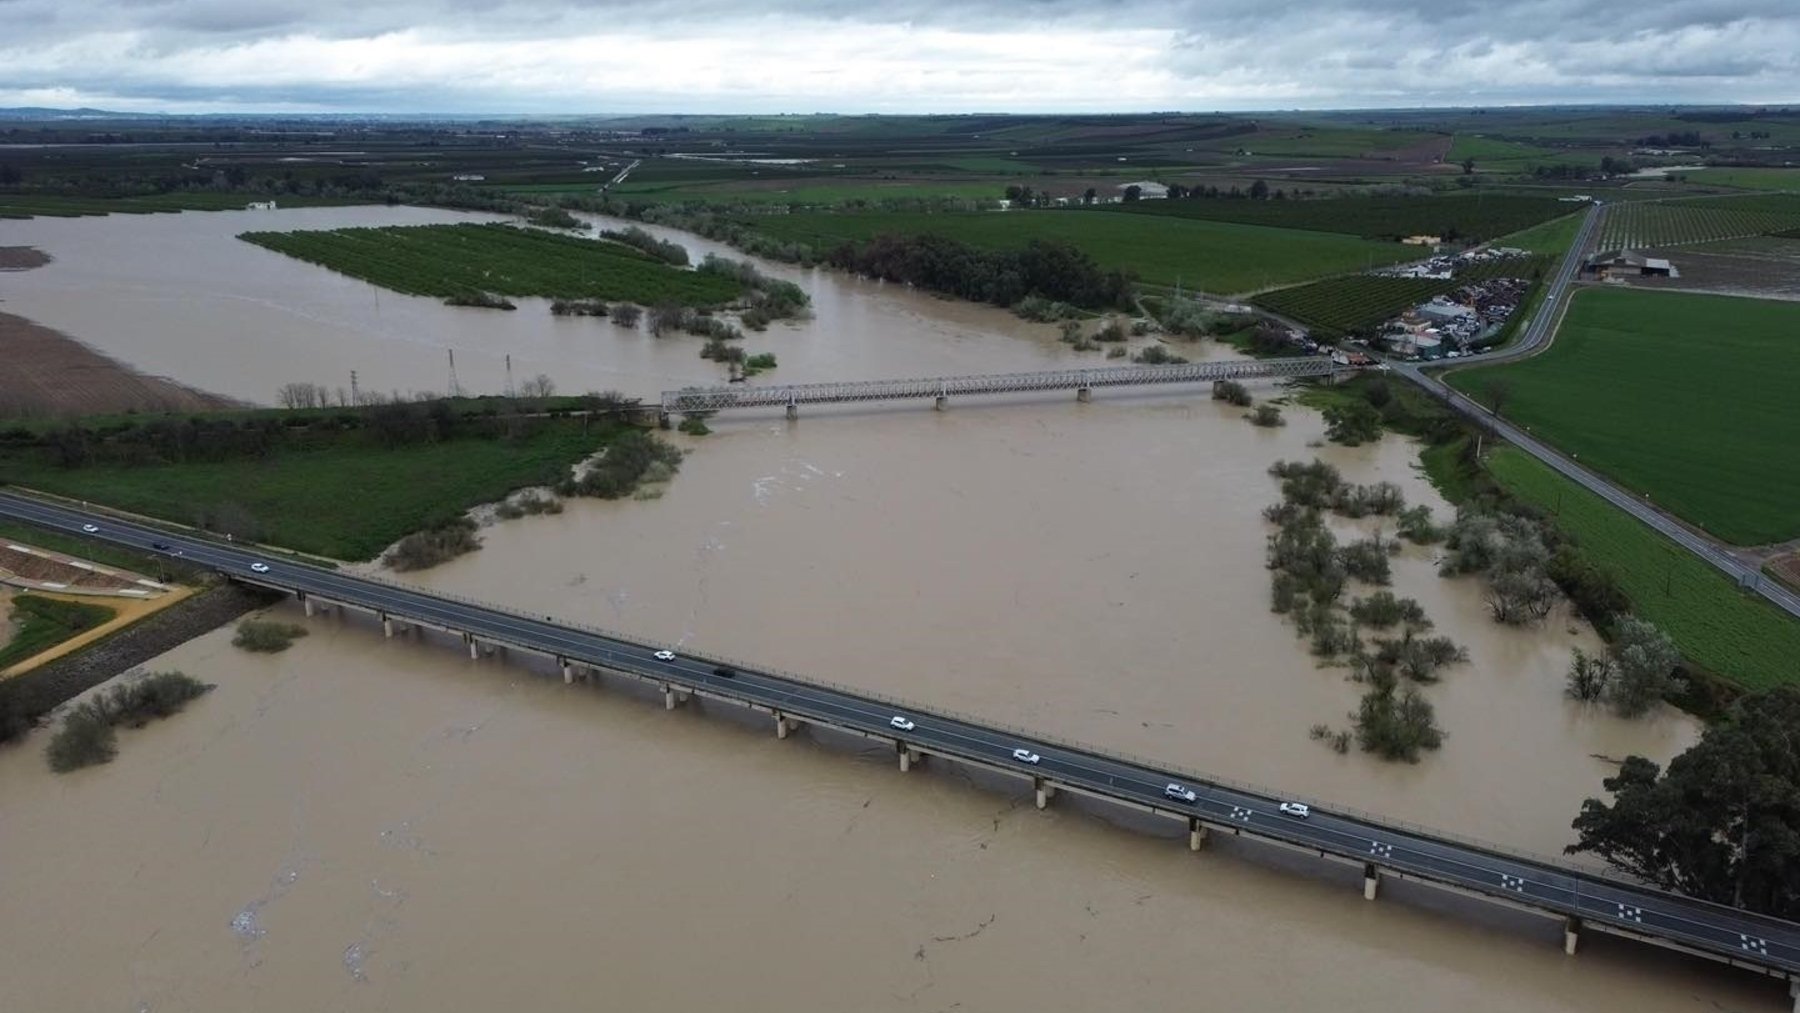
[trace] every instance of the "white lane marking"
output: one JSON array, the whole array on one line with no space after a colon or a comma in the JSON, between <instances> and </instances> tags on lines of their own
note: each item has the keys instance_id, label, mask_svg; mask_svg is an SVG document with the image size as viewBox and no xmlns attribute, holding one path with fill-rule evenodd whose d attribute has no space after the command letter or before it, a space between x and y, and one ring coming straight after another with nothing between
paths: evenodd
<instances>
[{"instance_id":1,"label":"white lane marking","mask_svg":"<svg viewBox=\"0 0 1800 1013\"><path fill-rule=\"evenodd\" d=\"M1524 886L1524 881L1522 877L1508 874L1501 874L1500 878L1502 888L1512 890L1518 892L1523 892Z\"/></svg>"},{"instance_id":2,"label":"white lane marking","mask_svg":"<svg viewBox=\"0 0 1800 1013\"><path fill-rule=\"evenodd\" d=\"M1383 857L1391 857L1393 849L1391 844L1380 842L1371 842L1369 849L1371 854Z\"/></svg>"},{"instance_id":3,"label":"white lane marking","mask_svg":"<svg viewBox=\"0 0 1800 1013\"><path fill-rule=\"evenodd\" d=\"M1253 811L1244 807L1238 806L1233 806L1229 818L1242 822L1249 822L1253 815Z\"/></svg>"},{"instance_id":4,"label":"white lane marking","mask_svg":"<svg viewBox=\"0 0 1800 1013\"><path fill-rule=\"evenodd\" d=\"M1619 918L1641 923L1643 914L1643 908L1618 902Z\"/></svg>"},{"instance_id":5,"label":"white lane marking","mask_svg":"<svg viewBox=\"0 0 1800 1013\"><path fill-rule=\"evenodd\" d=\"M1740 947L1747 951L1756 953L1763 956L1767 956L1767 940L1745 934L1740 934Z\"/></svg>"}]
</instances>

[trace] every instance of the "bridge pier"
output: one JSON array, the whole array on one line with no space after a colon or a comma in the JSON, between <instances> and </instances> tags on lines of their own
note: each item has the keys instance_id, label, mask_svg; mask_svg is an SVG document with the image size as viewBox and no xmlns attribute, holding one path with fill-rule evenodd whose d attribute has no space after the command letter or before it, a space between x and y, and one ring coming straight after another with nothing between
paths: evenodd
<instances>
[{"instance_id":1,"label":"bridge pier","mask_svg":"<svg viewBox=\"0 0 1800 1013\"><path fill-rule=\"evenodd\" d=\"M1564 932L1564 949L1566 955L1576 955L1582 922L1577 916L1569 916L1565 919Z\"/></svg>"},{"instance_id":2,"label":"bridge pier","mask_svg":"<svg viewBox=\"0 0 1800 1013\"><path fill-rule=\"evenodd\" d=\"M310 596L302 593L298 595L303 606L304 615L309 618L314 617L314 603Z\"/></svg>"},{"instance_id":3,"label":"bridge pier","mask_svg":"<svg viewBox=\"0 0 1800 1013\"><path fill-rule=\"evenodd\" d=\"M678 705L683 704L689 699L690 695L671 684L663 684L663 691L665 710L674 710Z\"/></svg>"},{"instance_id":4,"label":"bridge pier","mask_svg":"<svg viewBox=\"0 0 1800 1013\"><path fill-rule=\"evenodd\" d=\"M943 411L947 409L948 401L947 396L939 394L934 400L934 410Z\"/></svg>"},{"instance_id":5,"label":"bridge pier","mask_svg":"<svg viewBox=\"0 0 1800 1013\"><path fill-rule=\"evenodd\" d=\"M1794 1013L1800 1013L1800 979L1790 979L1790 995L1794 1001L1793 1005Z\"/></svg>"},{"instance_id":6,"label":"bridge pier","mask_svg":"<svg viewBox=\"0 0 1800 1013\"><path fill-rule=\"evenodd\" d=\"M1364 863L1364 872L1363 895L1366 900L1374 901L1377 897L1380 880L1380 871L1373 863Z\"/></svg>"},{"instance_id":7,"label":"bridge pier","mask_svg":"<svg viewBox=\"0 0 1800 1013\"><path fill-rule=\"evenodd\" d=\"M797 722L795 722L782 712L776 711L775 716L775 729L778 740L785 740L797 726Z\"/></svg>"},{"instance_id":8,"label":"bridge pier","mask_svg":"<svg viewBox=\"0 0 1800 1013\"><path fill-rule=\"evenodd\" d=\"M923 761L922 754L903 743L897 743L897 748L899 768L901 772L908 772L915 765Z\"/></svg>"},{"instance_id":9,"label":"bridge pier","mask_svg":"<svg viewBox=\"0 0 1800 1013\"><path fill-rule=\"evenodd\" d=\"M1197 852L1202 850L1208 838L1208 830L1198 818L1189 817L1189 846L1191 851Z\"/></svg>"},{"instance_id":10,"label":"bridge pier","mask_svg":"<svg viewBox=\"0 0 1800 1013\"><path fill-rule=\"evenodd\" d=\"M1077 387L1076 394L1078 402L1085 403L1091 402L1092 396L1092 388L1088 386Z\"/></svg>"},{"instance_id":11,"label":"bridge pier","mask_svg":"<svg viewBox=\"0 0 1800 1013\"><path fill-rule=\"evenodd\" d=\"M1040 810L1046 809L1050 801L1056 795L1056 787L1045 779L1037 776L1034 781L1036 808Z\"/></svg>"},{"instance_id":12,"label":"bridge pier","mask_svg":"<svg viewBox=\"0 0 1800 1013\"><path fill-rule=\"evenodd\" d=\"M786 418L789 420L795 420L798 416L798 408L796 403L789 403L786 407Z\"/></svg>"},{"instance_id":13,"label":"bridge pier","mask_svg":"<svg viewBox=\"0 0 1800 1013\"><path fill-rule=\"evenodd\" d=\"M473 635L465 633L463 636L468 649L471 660L479 660L480 655L479 650L479 644Z\"/></svg>"},{"instance_id":14,"label":"bridge pier","mask_svg":"<svg viewBox=\"0 0 1800 1013\"><path fill-rule=\"evenodd\" d=\"M558 658L561 670L562 677L565 684L572 684L574 681L574 668L571 662L566 658Z\"/></svg>"},{"instance_id":15,"label":"bridge pier","mask_svg":"<svg viewBox=\"0 0 1800 1013\"><path fill-rule=\"evenodd\" d=\"M668 430L672 428L672 422L670 413L666 411L658 411L657 426L663 430Z\"/></svg>"},{"instance_id":16,"label":"bridge pier","mask_svg":"<svg viewBox=\"0 0 1800 1013\"><path fill-rule=\"evenodd\" d=\"M391 639L394 634L394 626L392 618L385 613L381 613L381 619L385 638Z\"/></svg>"}]
</instances>

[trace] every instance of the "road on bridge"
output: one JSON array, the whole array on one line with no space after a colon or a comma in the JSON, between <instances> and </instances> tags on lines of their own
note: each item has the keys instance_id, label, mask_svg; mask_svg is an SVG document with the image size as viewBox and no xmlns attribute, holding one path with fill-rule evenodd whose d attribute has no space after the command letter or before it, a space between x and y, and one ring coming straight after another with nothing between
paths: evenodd
<instances>
[{"instance_id":1,"label":"road on bridge","mask_svg":"<svg viewBox=\"0 0 1800 1013\"><path fill-rule=\"evenodd\" d=\"M159 541L190 563L210 567L233 578L472 635L483 642L516 647L845 730L865 737L1010 773L1159 813L1266 840L1570 918L1581 924L1684 949L1785 979L1800 976L1800 925L1686 897L1437 833L1316 805L1309 819L1283 815L1279 795L986 722L950 715L871 694L710 658L677 655L671 662L656 658L660 645L304 564L238 546L0 491L0 516L147 551ZM1172 783L1194 790L1193 801L1169 795ZM1035 764L1014 757L1021 748L1039 757ZM905 731L893 727L896 716L912 723Z\"/></svg>"}]
</instances>

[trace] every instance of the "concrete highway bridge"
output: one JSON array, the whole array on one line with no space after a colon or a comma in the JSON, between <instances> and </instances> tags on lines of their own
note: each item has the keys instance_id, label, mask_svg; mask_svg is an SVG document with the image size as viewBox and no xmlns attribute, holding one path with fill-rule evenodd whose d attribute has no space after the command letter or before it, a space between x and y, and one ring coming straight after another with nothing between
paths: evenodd
<instances>
[{"instance_id":1,"label":"concrete highway bridge","mask_svg":"<svg viewBox=\"0 0 1800 1013\"><path fill-rule=\"evenodd\" d=\"M1324 356L1290 358L1237 360L1170 365L1143 365L981 375L770 386L734 385L664 391L661 400L661 420L665 425L673 414L784 406L788 417L796 419L800 405L919 399L933 399L936 408L945 408L950 397L1074 389L1079 400L1088 401L1094 388L1257 379L1326 376L1348 368Z\"/></svg>"},{"instance_id":2,"label":"concrete highway bridge","mask_svg":"<svg viewBox=\"0 0 1800 1013\"><path fill-rule=\"evenodd\" d=\"M1361 869L1364 896L1373 901L1384 878L1411 880L1562 921L1566 951L1573 954L1584 931L1611 933L1736 966L1789 983L1800 1009L1800 925L1687 897L1567 864L1316 802L1306 819L1284 814L1281 804L1296 800L1266 790L872 693L674 649L574 624L314 566L194 534L1 491L0 516L148 552L154 541L230 578L295 595L310 614L321 608L355 609L375 617L388 637L402 624L451 635L475 658L496 650L521 651L552 660L566 682L609 674L652 684L670 709L696 697L766 714L782 739L803 725L876 742L892 750L904 772L928 757L1010 776L1030 785L1040 808L1065 791L1175 822L1186 829L1190 847L1199 851L1212 833L1245 836Z\"/></svg>"}]
</instances>

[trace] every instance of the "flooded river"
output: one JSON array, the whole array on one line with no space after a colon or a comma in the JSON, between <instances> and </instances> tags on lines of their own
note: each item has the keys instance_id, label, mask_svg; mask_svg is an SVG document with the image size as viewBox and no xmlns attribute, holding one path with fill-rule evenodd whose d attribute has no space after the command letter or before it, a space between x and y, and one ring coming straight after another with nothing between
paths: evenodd
<instances>
[{"instance_id":1,"label":"flooded river","mask_svg":"<svg viewBox=\"0 0 1800 1013\"><path fill-rule=\"evenodd\" d=\"M1167 836L1108 828L1110 815L1067 799L1039 814L1019 785L940 773L901 777L888 754L659 707L628 691L575 686L328 616L285 656L250 657L213 633L159 661L221 685L179 718L123 737L117 763L59 779L32 746L0 753L0 973L28 1009L542 1008L591 999L627 1009L1069 1010L1187 1008L1198 999L1230 1009L1530 1010L1780 1008L1780 995L1750 976L1596 937L1565 959L1557 925L1394 884L1368 905L1353 872L1227 840L1198 857ZM1677 714L1623 723L1560 695L1570 646L1596 642L1565 615L1529 632L1496 627L1472 583L1437 579L1430 549L1407 548L1394 582L1472 655L1428 691L1449 739L1412 767L1335 754L1306 736L1314 722L1344 727L1358 695L1340 668L1319 668L1285 622L1268 611L1260 508L1277 497L1271 461L1323 455L1356 481L1391 480L1443 513L1405 441L1322 449L1318 414L1290 406L1287 428L1259 431L1201 392L951 405L716 419L660 500L596 503L485 528L482 551L414 578L422 584L875 690L1532 850L1560 851L1579 803L1626 752L1666 759L1692 742L1698 728ZM490 388L508 351L516 372L639 393L718 377L686 338L659 341L593 322L450 309L373 290L229 239L270 218L233 213L111 220L124 248L140 228L189 245L180 269L123 258L89 222L24 222L49 234L16 238L56 256L8 306L150 370L225 394L257 398L338 354L372 386L443 387L430 356L454 344L464 385ZM792 380L1040 368L1074 357L1047 332L994 312L813 272L789 271L813 292L816 320L753 338ZM277 213L284 225L444 219L440 212L336 209ZM82 308L78 278L111 286L129 309ZM193 352L239 346L220 363Z\"/></svg>"}]
</instances>

